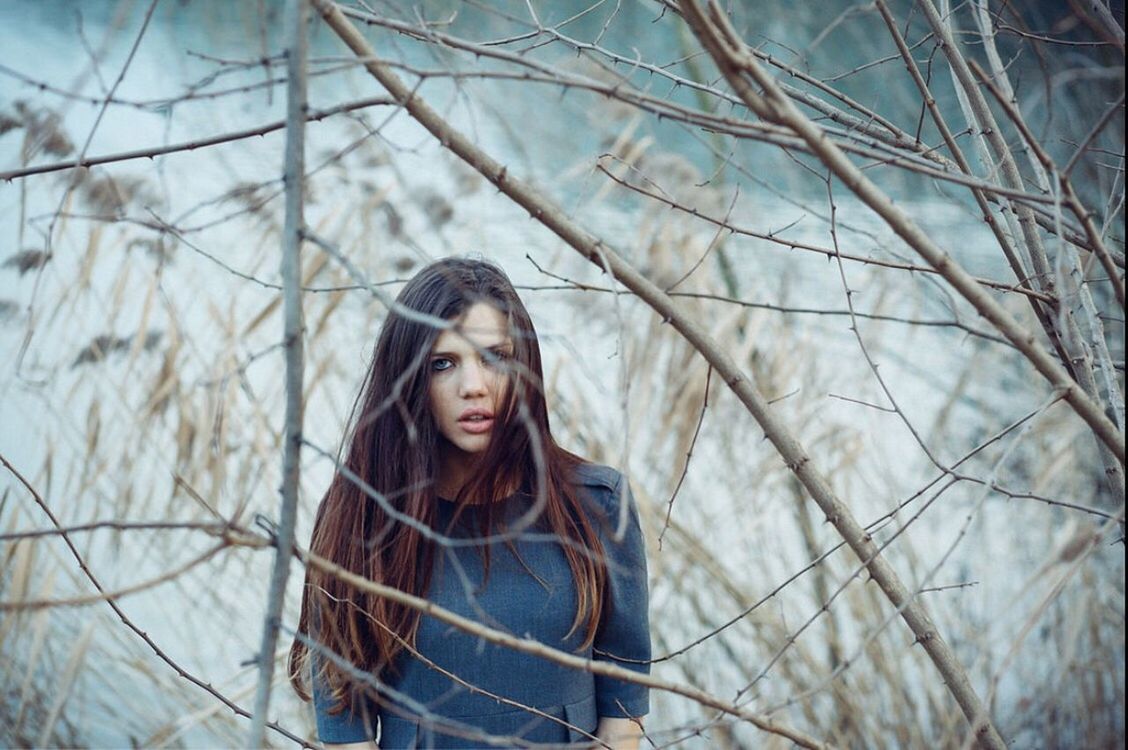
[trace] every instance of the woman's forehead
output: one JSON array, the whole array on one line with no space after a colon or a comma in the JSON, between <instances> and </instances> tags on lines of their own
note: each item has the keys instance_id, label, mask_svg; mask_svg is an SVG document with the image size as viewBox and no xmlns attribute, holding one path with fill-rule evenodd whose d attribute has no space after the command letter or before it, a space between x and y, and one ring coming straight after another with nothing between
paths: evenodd
<instances>
[{"instance_id":1,"label":"woman's forehead","mask_svg":"<svg viewBox=\"0 0 1128 750\"><path fill-rule=\"evenodd\" d=\"M484 348L488 348L511 342L507 316L495 307L486 303L479 302L469 307L457 322L454 328L442 331L435 342L433 350L438 351L445 348L471 348L471 344Z\"/></svg>"}]
</instances>

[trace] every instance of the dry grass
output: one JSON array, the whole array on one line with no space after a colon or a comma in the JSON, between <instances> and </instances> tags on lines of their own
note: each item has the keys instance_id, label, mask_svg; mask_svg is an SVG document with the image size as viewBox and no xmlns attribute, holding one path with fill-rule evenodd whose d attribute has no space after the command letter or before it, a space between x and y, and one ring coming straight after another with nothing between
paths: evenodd
<instances>
[{"instance_id":1,"label":"dry grass","mask_svg":"<svg viewBox=\"0 0 1128 750\"><path fill-rule=\"evenodd\" d=\"M629 470L649 544L655 654L679 652L749 609L748 614L683 653L654 665L662 675L729 698L738 694L781 720L842 747L961 747L966 726L924 655L848 551L829 552L839 541L724 384L712 380L703 422L707 367L691 347L640 303L599 292L523 291L545 336L553 426L560 441L588 457ZM274 246L279 226L277 187L231 169L231 180L183 211L199 229L187 244L135 223L64 221L51 251L24 250L3 262L21 275L42 271L37 309L44 314L32 361L47 383L33 395L6 381L4 418L25 430L35 464L20 467L65 525L103 519L211 521L276 515L283 398ZM247 726L206 693L184 681L100 606L6 614L0 620L0 745L75 745L131 737L143 746L238 745ZM860 402L888 407L842 316L814 317L684 296L680 303L747 369L862 521L879 519L937 474L896 416ZM937 622L985 692L1036 603L1069 560L1069 543L1092 519L1039 501L992 494L978 511L976 485L953 487L915 518L926 499L915 500L876 532L893 564L914 586L976 585L923 593ZM495 207L480 183L455 167L434 168L433 184L414 184L372 139L317 177L310 221L379 283L405 277L429 257L476 248L502 260L518 279L557 285L528 269L525 251L555 273L600 287L606 279L527 227L527 218ZM1123 547L1100 549L1034 629L1000 679L994 709L1002 733L1022 746L1120 747L1124 729ZM1006 349L951 331L867 321L859 325L912 419L944 461L956 461L1037 403ZM254 670L242 665L256 649L268 556L233 550L161 587L128 599L130 612L176 662L244 706L253 692ZM627 215L635 231L615 240L655 282L683 292L726 295L734 282L742 299L781 306L842 308L845 297L825 261L779 255L764 243L723 236L679 213L648 204ZM309 247L304 257L305 295L307 439L334 449L384 311L325 255ZM1091 450L1068 411L1054 407L1031 429L999 478L1007 487L1108 508ZM190 533L99 531L75 538L76 547L108 588L122 588L175 567L206 542ZM59 539L0 541L0 599L13 602L90 594ZM613 141L632 180L661 185L705 212L725 214L734 196L688 164L647 137L623 131ZM656 694L648 728L660 746L684 736L691 747L783 747L781 743L684 700ZM948 300L910 276L850 268L850 280L869 311L924 318ZM79 201L102 215L139 217L154 198L155 171L131 175L87 174L78 185ZM7 121L27 130L27 153L69 154L74 147L53 116L19 102ZM49 525L28 494L8 477L0 507L0 525L9 533ZM306 457L299 537L304 539L332 466ZM280 685L273 711L292 732L311 736L309 713ZM843 242L892 254L895 244L864 229L843 232ZM1001 452L996 445L960 469L984 477ZM733 209L765 227L781 223L744 198ZM930 582L925 580L974 510L967 535ZM616 197L609 185L593 192L592 205ZM941 368L925 353L946 351ZM724 251L736 278L717 263Z\"/></svg>"},{"instance_id":2,"label":"dry grass","mask_svg":"<svg viewBox=\"0 0 1128 750\"><path fill-rule=\"evenodd\" d=\"M0 267L7 268L15 268L21 276L30 271L41 267L51 260L51 254L41 250L29 249L25 249L14 254L8 257Z\"/></svg>"}]
</instances>

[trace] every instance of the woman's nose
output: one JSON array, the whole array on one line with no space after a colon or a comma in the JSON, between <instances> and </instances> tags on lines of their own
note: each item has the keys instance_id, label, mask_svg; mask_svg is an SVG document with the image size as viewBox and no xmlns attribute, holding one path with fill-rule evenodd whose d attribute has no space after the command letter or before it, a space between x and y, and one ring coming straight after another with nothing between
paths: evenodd
<instances>
[{"instance_id":1,"label":"woman's nose","mask_svg":"<svg viewBox=\"0 0 1128 750\"><path fill-rule=\"evenodd\" d=\"M487 374L484 367L477 363L472 362L465 365L462 369L462 376L460 384L460 391L462 396L466 397L470 396L483 395L488 392Z\"/></svg>"}]
</instances>

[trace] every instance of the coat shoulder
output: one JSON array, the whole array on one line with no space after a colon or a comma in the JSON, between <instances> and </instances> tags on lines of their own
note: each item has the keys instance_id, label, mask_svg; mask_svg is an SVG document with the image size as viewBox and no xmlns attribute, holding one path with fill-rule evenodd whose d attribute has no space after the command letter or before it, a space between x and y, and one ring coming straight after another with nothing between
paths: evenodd
<instances>
[{"instance_id":1,"label":"coat shoulder","mask_svg":"<svg viewBox=\"0 0 1128 750\"><path fill-rule=\"evenodd\" d=\"M622 473L611 467L599 464L585 463L576 467L574 478L576 485L582 488L581 495L587 498L586 506L595 512L595 515L607 518L617 518L624 488L624 479Z\"/></svg>"},{"instance_id":2,"label":"coat shoulder","mask_svg":"<svg viewBox=\"0 0 1128 750\"><path fill-rule=\"evenodd\" d=\"M619 489L622 479L622 474L617 470L609 466L591 463L584 463L577 466L575 470L575 482L580 485L593 488L605 490L612 493Z\"/></svg>"}]
</instances>

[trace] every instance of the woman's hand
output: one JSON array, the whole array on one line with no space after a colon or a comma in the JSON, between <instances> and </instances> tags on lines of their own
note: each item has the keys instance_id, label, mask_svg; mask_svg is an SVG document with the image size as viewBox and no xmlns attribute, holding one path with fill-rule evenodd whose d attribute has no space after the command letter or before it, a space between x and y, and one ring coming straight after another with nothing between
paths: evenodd
<instances>
[{"instance_id":1,"label":"woman's hand","mask_svg":"<svg viewBox=\"0 0 1128 750\"><path fill-rule=\"evenodd\" d=\"M638 750L642 733L641 719L599 717L596 733L598 739L614 750Z\"/></svg>"}]
</instances>

